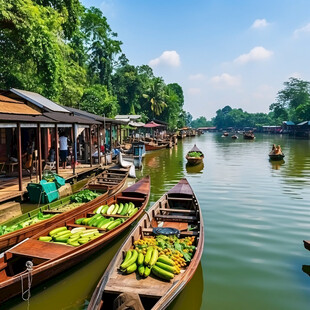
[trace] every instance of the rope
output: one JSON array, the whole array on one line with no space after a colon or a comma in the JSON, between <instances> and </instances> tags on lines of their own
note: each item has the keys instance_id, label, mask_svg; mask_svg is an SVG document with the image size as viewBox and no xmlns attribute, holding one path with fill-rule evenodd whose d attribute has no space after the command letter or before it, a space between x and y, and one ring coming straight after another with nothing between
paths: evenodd
<instances>
[{"instance_id":1,"label":"rope","mask_svg":"<svg viewBox=\"0 0 310 310\"><path fill-rule=\"evenodd\" d=\"M22 298L24 301L28 301L28 308L29 306L29 302L31 295L30 291L32 283L32 277L33 263L31 261L27 261L26 264L27 272L28 285L28 289L24 291L23 284L23 277L21 274L21 282L22 294ZM27 297L23 297L25 296L26 293L27 295Z\"/></svg>"}]
</instances>

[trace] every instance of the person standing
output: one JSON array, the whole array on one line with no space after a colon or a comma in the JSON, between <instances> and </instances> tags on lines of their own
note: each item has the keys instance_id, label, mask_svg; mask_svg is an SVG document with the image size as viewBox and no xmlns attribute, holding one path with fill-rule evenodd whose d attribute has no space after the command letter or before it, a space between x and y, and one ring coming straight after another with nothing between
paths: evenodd
<instances>
[{"instance_id":1,"label":"person standing","mask_svg":"<svg viewBox=\"0 0 310 310\"><path fill-rule=\"evenodd\" d=\"M59 153L61 161L62 161L62 166L64 170L66 167L68 152L68 139L65 133L66 132L61 132L59 139L59 145L60 153Z\"/></svg>"}]
</instances>

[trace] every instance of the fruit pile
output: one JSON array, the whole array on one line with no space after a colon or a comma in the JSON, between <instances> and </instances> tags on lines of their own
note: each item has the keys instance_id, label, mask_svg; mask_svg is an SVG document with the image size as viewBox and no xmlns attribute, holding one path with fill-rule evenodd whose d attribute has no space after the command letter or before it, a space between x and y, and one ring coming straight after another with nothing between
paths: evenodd
<instances>
[{"instance_id":1,"label":"fruit pile","mask_svg":"<svg viewBox=\"0 0 310 310\"><path fill-rule=\"evenodd\" d=\"M99 214L114 215L116 214L124 216L131 216L138 212L138 208L131 202L124 204L123 203L117 204L118 203L110 205L112 206L104 205L103 205L94 210L94 213Z\"/></svg>"},{"instance_id":2,"label":"fruit pile","mask_svg":"<svg viewBox=\"0 0 310 310\"><path fill-rule=\"evenodd\" d=\"M122 264L120 265L120 269L123 273L128 274L132 273L137 270L140 276L145 278L152 272L155 276L168 281L174 278L174 274L180 274L181 268L185 267L190 262L195 249L193 242L195 241L195 237L188 237L180 239L175 236L168 236L160 235L155 238L154 236L145 237L134 242L133 249L129 249Z\"/></svg>"},{"instance_id":3,"label":"fruit pile","mask_svg":"<svg viewBox=\"0 0 310 310\"><path fill-rule=\"evenodd\" d=\"M67 227L63 226L65 227L60 227L53 230L49 232L49 236L41 236L38 240L46 242L51 242L55 243L68 245L73 246L78 246L86 243L101 236L101 235L97 229L86 229L85 227L81 227L73 228L72 230L68 230Z\"/></svg>"},{"instance_id":4,"label":"fruit pile","mask_svg":"<svg viewBox=\"0 0 310 310\"><path fill-rule=\"evenodd\" d=\"M125 219L123 218L114 219L113 217L106 218L100 214L95 214L94 216L87 218L80 218L76 220L75 219L75 224L96 227L102 229L108 230L108 231L118 226L124 222L125 222Z\"/></svg>"}]
</instances>

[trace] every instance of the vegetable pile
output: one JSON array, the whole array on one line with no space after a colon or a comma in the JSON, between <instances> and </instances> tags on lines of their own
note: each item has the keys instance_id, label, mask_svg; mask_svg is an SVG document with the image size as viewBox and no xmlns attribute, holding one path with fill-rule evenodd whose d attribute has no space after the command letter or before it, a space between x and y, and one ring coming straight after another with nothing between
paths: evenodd
<instances>
[{"instance_id":1,"label":"vegetable pile","mask_svg":"<svg viewBox=\"0 0 310 310\"><path fill-rule=\"evenodd\" d=\"M71 230L67 230L69 229L65 226L57 228L49 232L49 236L42 236L37 239L41 241L56 243L66 245L73 246L75 247L86 243L101 236L101 235L97 229L87 229L84 227L80 227L74 228Z\"/></svg>"},{"instance_id":2,"label":"vegetable pile","mask_svg":"<svg viewBox=\"0 0 310 310\"><path fill-rule=\"evenodd\" d=\"M145 237L134 242L133 248L127 251L124 261L120 266L120 270L125 274L130 274L137 270L141 278L147 278L151 272L156 276L164 280L169 281L174 278L174 275L180 273L182 268L187 266L191 260L196 248L193 244L195 237L188 237L180 239L175 236L169 236L159 235L155 237L153 236Z\"/></svg>"},{"instance_id":3,"label":"vegetable pile","mask_svg":"<svg viewBox=\"0 0 310 310\"><path fill-rule=\"evenodd\" d=\"M83 203L86 202L90 201L94 199L99 196L99 194L94 192L90 190L84 190L82 191L77 193L71 196L71 202Z\"/></svg>"},{"instance_id":4,"label":"vegetable pile","mask_svg":"<svg viewBox=\"0 0 310 310\"><path fill-rule=\"evenodd\" d=\"M50 218L55 215L51 214L47 214L45 215L41 212L38 213L38 214L30 219L29 218L16 224L9 226L3 225L2 227L0 224L0 236L6 234L23 228L34 224L43 220L45 220Z\"/></svg>"},{"instance_id":5,"label":"vegetable pile","mask_svg":"<svg viewBox=\"0 0 310 310\"><path fill-rule=\"evenodd\" d=\"M200 152L189 152L188 155L190 157L201 157L202 155L202 153Z\"/></svg>"}]
</instances>

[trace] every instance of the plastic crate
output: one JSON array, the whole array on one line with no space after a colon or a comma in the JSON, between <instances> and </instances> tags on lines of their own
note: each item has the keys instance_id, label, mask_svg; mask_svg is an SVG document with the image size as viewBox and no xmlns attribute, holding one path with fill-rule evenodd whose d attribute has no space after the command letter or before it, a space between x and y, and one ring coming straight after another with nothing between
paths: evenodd
<instances>
[{"instance_id":1,"label":"plastic crate","mask_svg":"<svg viewBox=\"0 0 310 310\"><path fill-rule=\"evenodd\" d=\"M48 182L44 180L42 180L41 179L40 184L42 186L44 193L43 197L44 196L43 200L44 199L43 203L48 203L53 201L59 199L59 195L55 182Z\"/></svg>"}]
</instances>

